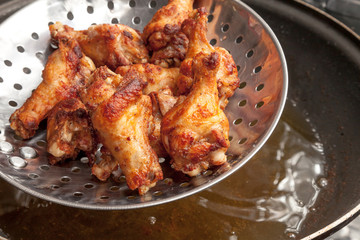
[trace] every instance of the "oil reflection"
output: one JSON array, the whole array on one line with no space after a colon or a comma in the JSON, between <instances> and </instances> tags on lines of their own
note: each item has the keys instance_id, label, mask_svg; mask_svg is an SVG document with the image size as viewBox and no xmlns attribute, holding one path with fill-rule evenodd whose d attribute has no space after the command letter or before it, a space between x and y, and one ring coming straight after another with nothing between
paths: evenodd
<instances>
[{"instance_id":1,"label":"oil reflection","mask_svg":"<svg viewBox=\"0 0 360 240\"><path fill-rule=\"evenodd\" d=\"M287 232L297 233L300 229L302 223L312 208L318 196L321 189L324 185L318 186L318 182L326 183L324 168L325 163L322 146L316 137L309 139L294 129L286 121L281 121L278 126L276 131L264 148L251 162L251 166L244 166L245 173L235 173L231 180L235 184L217 185L207 190L199 199L198 204L207 209L226 216L235 217L257 222L270 221L280 222L286 224ZM245 185L237 184L234 180L236 177L245 177L247 184ZM263 178L271 180L264 184ZM312 133L315 130L309 129ZM265 167L267 171L261 169Z\"/></svg>"}]
</instances>

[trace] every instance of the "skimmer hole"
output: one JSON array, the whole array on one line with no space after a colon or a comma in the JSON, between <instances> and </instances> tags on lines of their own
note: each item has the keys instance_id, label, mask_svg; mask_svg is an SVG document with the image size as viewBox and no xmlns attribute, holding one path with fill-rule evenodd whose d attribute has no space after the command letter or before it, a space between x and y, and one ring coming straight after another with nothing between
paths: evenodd
<instances>
[{"instance_id":1,"label":"skimmer hole","mask_svg":"<svg viewBox=\"0 0 360 240\"><path fill-rule=\"evenodd\" d=\"M213 21L214 17L211 13L209 16L208 14L208 21L209 23Z\"/></svg>"},{"instance_id":2,"label":"skimmer hole","mask_svg":"<svg viewBox=\"0 0 360 240\"><path fill-rule=\"evenodd\" d=\"M51 188L53 190L59 189L61 187L57 185L52 185Z\"/></svg>"},{"instance_id":3,"label":"skimmer hole","mask_svg":"<svg viewBox=\"0 0 360 240\"><path fill-rule=\"evenodd\" d=\"M211 39L209 43L213 46L217 43L217 40L215 39Z\"/></svg>"},{"instance_id":4,"label":"skimmer hole","mask_svg":"<svg viewBox=\"0 0 360 240\"><path fill-rule=\"evenodd\" d=\"M231 136L229 136L228 140L229 138L229 141L232 141L233 137Z\"/></svg>"},{"instance_id":5,"label":"skimmer hole","mask_svg":"<svg viewBox=\"0 0 360 240\"><path fill-rule=\"evenodd\" d=\"M254 106L257 108L259 108L263 106L265 104L263 103L265 102L261 101L259 102Z\"/></svg>"},{"instance_id":6,"label":"skimmer hole","mask_svg":"<svg viewBox=\"0 0 360 240\"><path fill-rule=\"evenodd\" d=\"M113 10L114 9L114 5L113 1L108 1L107 5L108 9Z\"/></svg>"},{"instance_id":7,"label":"skimmer hole","mask_svg":"<svg viewBox=\"0 0 360 240\"><path fill-rule=\"evenodd\" d=\"M34 40L38 40L39 39L39 35L35 32L34 33L33 32L31 36Z\"/></svg>"},{"instance_id":8,"label":"skimmer hole","mask_svg":"<svg viewBox=\"0 0 360 240\"><path fill-rule=\"evenodd\" d=\"M132 195L131 195L127 197L128 200L132 200L136 199L136 196Z\"/></svg>"},{"instance_id":9,"label":"skimmer hole","mask_svg":"<svg viewBox=\"0 0 360 240\"><path fill-rule=\"evenodd\" d=\"M264 84L261 84L256 87L256 91L260 91L264 88Z\"/></svg>"},{"instance_id":10,"label":"skimmer hole","mask_svg":"<svg viewBox=\"0 0 360 240\"><path fill-rule=\"evenodd\" d=\"M243 119L241 118L236 119L233 123L233 124L237 125L241 123L242 123Z\"/></svg>"},{"instance_id":11,"label":"skimmer hole","mask_svg":"<svg viewBox=\"0 0 360 240\"><path fill-rule=\"evenodd\" d=\"M47 171L51 168L47 165L41 165L39 168L44 171Z\"/></svg>"},{"instance_id":12,"label":"skimmer hole","mask_svg":"<svg viewBox=\"0 0 360 240\"><path fill-rule=\"evenodd\" d=\"M221 32L225 32L224 33L228 31L230 27L229 24L224 24L221 29L223 31Z\"/></svg>"},{"instance_id":13,"label":"skimmer hole","mask_svg":"<svg viewBox=\"0 0 360 240\"><path fill-rule=\"evenodd\" d=\"M184 188L185 187L189 186L191 184L188 182L184 182L179 185L179 186Z\"/></svg>"},{"instance_id":14,"label":"skimmer hole","mask_svg":"<svg viewBox=\"0 0 360 240\"><path fill-rule=\"evenodd\" d=\"M92 14L94 12L94 8L92 6L88 6L87 8L87 12L90 14Z\"/></svg>"},{"instance_id":15,"label":"skimmer hole","mask_svg":"<svg viewBox=\"0 0 360 240\"><path fill-rule=\"evenodd\" d=\"M111 23L114 24L118 24L119 22L117 18L112 18Z\"/></svg>"},{"instance_id":16,"label":"skimmer hole","mask_svg":"<svg viewBox=\"0 0 360 240\"><path fill-rule=\"evenodd\" d=\"M241 84L240 82L239 89L243 89L246 85L246 82L242 82Z\"/></svg>"},{"instance_id":17,"label":"skimmer hole","mask_svg":"<svg viewBox=\"0 0 360 240\"><path fill-rule=\"evenodd\" d=\"M31 173L27 176L32 179L36 179L39 178L39 175L35 173Z\"/></svg>"},{"instance_id":18,"label":"skimmer hole","mask_svg":"<svg viewBox=\"0 0 360 240\"><path fill-rule=\"evenodd\" d=\"M91 183L87 183L83 186L87 189L91 189L94 188L94 185Z\"/></svg>"},{"instance_id":19,"label":"skimmer hole","mask_svg":"<svg viewBox=\"0 0 360 240\"><path fill-rule=\"evenodd\" d=\"M47 143L43 140L39 140L39 142L38 140L36 144L40 147L44 147L46 144Z\"/></svg>"},{"instance_id":20,"label":"skimmer hole","mask_svg":"<svg viewBox=\"0 0 360 240\"><path fill-rule=\"evenodd\" d=\"M64 177L61 177L60 181L63 183L69 183L71 180L71 178L67 176L62 176Z\"/></svg>"},{"instance_id":21,"label":"skimmer hole","mask_svg":"<svg viewBox=\"0 0 360 240\"><path fill-rule=\"evenodd\" d=\"M132 21L133 21L133 24L137 25L141 23L141 18L137 16L135 17L134 17Z\"/></svg>"},{"instance_id":22,"label":"skimmer hole","mask_svg":"<svg viewBox=\"0 0 360 240\"><path fill-rule=\"evenodd\" d=\"M155 8L157 5L156 1L153 0L149 2L149 8Z\"/></svg>"},{"instance_id":23,"label":"skimmer hole","mask_svg":"<svg viewBox=\"0 0 360 240\"><path fill-rule=\"evenodd\" d=\"M204 172L201 174L204 176L209 176L213 174L213 171L212 170L208 170Z\"/></svg>"},{"instance_id":24,"label":"skimmer hole","mask_svg":"<svg viewBox=\"0 0 360 240\"><path fill-rule=\"evenodd\" d=\"M258 120L254 120L250 122L249 125L251 127L255 126L258 122Z\"/></svg>"},{"instance_id":25,"label":"skimmer hole","mask_svg":"<svg viewBox=\"0 0 360 240\"><path fill-rule=\"evenodd\" d=\"M161 191L156 191L152 194L155 196L160 196L164 193Z\"/></svg>"},{"instance_id":26,"label":"skimmer hole","mask_svg":"<svg viewBox=\"0 0 360 240\"><path fill-rule=\"evenodd\" d=\"M254 73L259 73L262 69L262 67L261 66L257 66L254 70Z\"/></svg>"},{"instance_id":27,"label":"skimmer hole","mask_svg":"<svg viewBox=\"0 0 360 240\"><path fill-rule=\"evenodd\" d=\"M25 68L24 66L23 71L25 74L30 74L31 73L31 69L26 67Z\"/></svg>"},{"instance_id":28,"label":"skimmer hole","mask_svg":"<svg viewBox=\"0 0 360 240\"><path fill-rule=\"evenodd\" d=\"M0 77L0 83L2 83L4 81L2 77Z\"/></svg>"},{"instance_id":29,"label":"skimmer hole","mask_svg":"<svg viewBox=\"0 0 360 240\"><path fill-rule=\"evenodd\" d=\"M23 53L25 51L24 47L20 46L17 46L17 48L18 52Z\"/></svg>"},{"instance_id":30,"label":"skimmer hole","mask_svg":"<svg viewBox=\"0 0 360 240\"><path fill-rule=\"evenodd\" d=\"M118 186L112 186L108 189L110 189L110 191L114 192L119 191L120 187Z\"/></svg>"},{"instance_id":31,"label":"skimmer hole","mask_svg":"<svg viewBox=\"0 0 360 240\"><path fill-rule=\"evenodd\" d=\"M54 22L50 21L49 23L48 21L48 26L50 26L54 24Z\"/></svg>"},{"instance_id":32,"label":"skimmer hole","mask_svg":"<svg viewBox=\"0 0 360 240\"><path fill-rule=\"evenodd\" d=\"M82 170L78 167L73 167L71 170L72 173L78 173Z\"/></svg>"},{"instance_id":33,"label":"skimmer hole","mask_svg":"<svg viewBox=\"0 0 360 240\"><path fill-rule=\"evenodd\" d=\"M21 90L22 89L22 85L17 83L16 84L15 82L14 87L16 90Z\"/></svg>"},{"instance_id":34,"label":"skimmer hole","mask_svg":"<svg viewBox=\"0 0 360 240\"><path fill-rule=\"evenodd\" d=\"M74 16L72 12L70 10L67 14L68 21L69 20L73 20L74 18Z\"/></svg>"},{"instance_id":35,"label":"skimmer hole","mask_svg":"<svg viewBox=\"0 0 360 240\"><path fill-rule=\"evenodd\" d=\"M245 106L247 102L247 100L243 100L241 101L237 104L241 107Z\"/></svg>"},{"instance_id":36,"label":"skimmer hole","mask_svg":"<svg viewBox=\"0 0 360 240\"><path fill-rule=\"evenodd\" d=\"M38 59L43 60L44 58L44 54L42 52L38 52L35 54Z\"/></svg>"},{"instance_id":37,"label":"skimmer hole","mask_svg":"<svg viewBox=\"0 0 360 240\"><path fill-rule=\"evenodd\" d=\"M75 197L82 197L84 194L81 192L74 192L73 195Z\"/></svg>"},{"instance_id":38,"label":"skimmer hole","mask_svg":"<svg viewBox=\"0 0 360 240\"><path fill-rule=\"evenodd\" d=\"M244 144L247 140L247 138L243 138L239 140L238 143L239 144Z\"/></svg>"},{"instance_id":39,"label":"skimmer hole","mask_svg":"<svg viewBox=\"0 0 360 240\"><path fill-rule=\"evenodd\" d=\"M255 51L251 50L246 53L246 57L249 58L253 56L254 52Z\"/></svg>"},{"instance_id":40,"label":"skimmer hole","mask_svg":"<svg viewBox=\"0 0 360 240\"><path fill-rule=\"evenodd\" d=\"M12 65L12 62L9 60L4 60L4 64L9 67L13 66Z\"/></svg>"},{"instance_id":41,"label":"skimmer hole","mask_svg":"<svg viewBox=\"0 0 360 240\"><path fill-rule=\"evenodd\" d=\"M16 101L11 100L10 99L9 104L11 107L16 107L18 105Z\"/></svg>"},{"instance_id":42,"label":"skimmer hole","mask_svg":"<svg viewBox=\"0 0 360 240\"><path fill-rule=\"evenodd\" d=\"M136 6L136 2L134 0L130 0L129 2L129 6L132 8L134 8Z\"/></svg>"},{"instance_id":43,"label":"skimmer hole","mask_svg":"<svg viewBox=\"0 0 360 240\"><path fill-rule=\"evenodd\" d=\"M238 72L241 68L238 64L237 66L237 70Z\"/></svg>"},{"instance_id":44,"label":"skimmer hole","mask_svg":"<svg viewBox=\"0 0 360 240\"><path fill-rule=\"evenodd\" d=\"M242 36L238 36L235 41L237 43L235 44L239 44L243 41L243 37Z\"/></svg>"}]
</instances>

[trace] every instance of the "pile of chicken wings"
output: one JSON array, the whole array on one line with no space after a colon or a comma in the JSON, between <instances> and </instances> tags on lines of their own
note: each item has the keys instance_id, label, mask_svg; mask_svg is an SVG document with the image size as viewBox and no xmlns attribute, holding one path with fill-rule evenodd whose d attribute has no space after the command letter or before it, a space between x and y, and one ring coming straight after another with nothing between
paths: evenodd
<instances>
[{"instance_id":1,"label":"pile of chicken wings","mask_svg":"<svg viewBox=\"0 0 360 240\"><path fill-rule=\"evenodd\" d=\"M229 122L223 111L239 83L237 70L232 57L226 49L211 46L206 38L207 28L207 11L202 8L193 10L193 0L169 0L168 4L157 11L142 33L123 24L109 24L93 25L86 30L79 31L58 22L49 27L52 39L59 47L50 55L43 71L43 81L22 106L10 116L10 125L15 133L25 139L31 138L35 133L41 121L47 118L47 148L50 164L57 164L67 159L76 159L81 150L89 157L93 175L104 182L120 168L126 179L128 187L133 190L138 189L140 195L144 194L164 177L158 158L169 158L172 168L190 176L195 176L212 166L225 164L227 160L225 154L229 146ZM95 157L100 145L102 155Z\"/></svg>"}]
</instances>

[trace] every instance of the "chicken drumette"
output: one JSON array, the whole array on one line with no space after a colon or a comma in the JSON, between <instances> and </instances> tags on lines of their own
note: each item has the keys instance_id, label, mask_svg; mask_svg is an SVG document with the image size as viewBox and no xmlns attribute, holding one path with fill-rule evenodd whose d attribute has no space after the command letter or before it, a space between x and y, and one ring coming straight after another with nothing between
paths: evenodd
<instances>
[{"instance_id":1,"label":"chicken drumette","mask_svg":"<svg viewBox=\"0 0 360 240\"><path fill-rule=\"evenodd\" d=\"M129 188L133 190L138 189L140 194L143 194L159 180L162 179L162 171L156 154L149 144L148 133L149 122L151 118L152 110L150 97L142 94L143 89L147 83L134 71L129 71L122 77L112 72L104 66L94 72L93 81L83 96L84 103L92 109L91 118L94 128L97 132L100 141L111 155L107 154L100 163L94 165L93 172L100 180L105 180L119 166L124 174Z\"/></svg>"},{"instance_id":2,"label":"chicken drumette","mask_svg":"<svg viewBox=\"0 0 360 240\"><path fill-rule=\"evenodd\" d=\"M16 133L18 135L25 139L32 137L37 129L41 121L46 118L49 112L56 104L62 100L73 97L77 97L79 93L88 83L88 78L95 68L94 64L91 60L83 54L77 42L72 40L68 40L64 39L59 42L59 49L54 52L49 56L48 61L43 72L43 81L26 101L21 108L17 109L10 117L10 126Z\"/></svg>"},{"instance_id":3,"label":"chicken drumette","mask_svg":"<svg viewBox=\"0 0 360 240\"><path fill-rule=\"evenodd\" d=\"M178 93L186 96L191 90L194 80L193 58L199 53L203 53L208 54L216 52L219 56L220 66L216 74L221 109L225 109L228 102L228 98L232 96L234 92L239 85L240 81L237 75L238 75L237 69L233 59L229 52L225 49L220 47L215 48L210 45L206 37L207 29L207 13L204 7L193 11L191 18L185 20L182 26L182 30L189 37L189 46L185 60L181 63L180 70L180 75L177 81Z\"/></svg>"},{"instance_id":4,"label":"chicken drumette","mask_svg":"<svg viewBox=\"0 0 360 240\"><path fill-rule=\"evenodd\" d=\"M184 20L188 18L188 14L193 10L193 0L169 0L167 5L157 11L149 23L145 26L142 37L147 47L152 53L151 62L164 67L179 66L181 61L184 59L188 45L188 40L185 34L181 30L181 25Z\"/></svg>"},{"instance_id":5,"label":"chicken drumette","mask_svg":"<svg viewBox=\"0 0 360 240\"><path fill-rule=\"evenodd\" d=\"M160 90L165 88L169 88L172 92L176 92L177 79L179 75L179 68L164 68L160 66L152 64L134 64L134 65L118 67L115 72L123 76L130 71L136 71L147 83L146 87L142 90L144 94L149 94L152 92L156 92Z\"/></svg>"},{"instance_id":6,"label":"chicken drumette","mask_svg":"<svg viewBox=\"0 0 360 240\"><path fill-rule=\"evenodd\" d=\"M52 39L56 41L63 38L71 38L78 41L84 53L92 59L97 67L106 65L111 69L115 71L116 67L138 63L146 63L149 59L148 51L143 42L139 32L125 25L119 24L103 24L90 26L87 30L77 31L70 27L57 22L49 27Z\"/></svg>"},{"instance_id":7,"label":"chicken drumette","mask_svg":"<svg viewBox=\"0 0 360 240\"><path fill-rule=\"evenodd\" d=\"M194 82L190 92L184 100L176 105L166 113L162 120L161 131L161 136L163 144L172 159L172 167L175 169L191 176L195 176L212 165L220 165L225 163L227 159L225 153L229 146L228 134L229 130L229 123L224 113L220 107L218 92L217 74L221 69L221 55L215 51L209 54L201 53L197 54L193 60L193 70Z\"/></svg>"},{"instance_id":8,"label":"chicken drumette","mask_svg":"<svg viewBox=\"0 0 360 240\"><path fill-rule=\"evenodd\" d=\"M50 164L54 164L60 161L70 158L76 158L80 150L90 153L94 151L96 144L93 130L87 110L83 103L77 98L69 98L58 103L50 112L47 121L47 150L50 154L49 159Z\"/></svg>"}]
</instances>

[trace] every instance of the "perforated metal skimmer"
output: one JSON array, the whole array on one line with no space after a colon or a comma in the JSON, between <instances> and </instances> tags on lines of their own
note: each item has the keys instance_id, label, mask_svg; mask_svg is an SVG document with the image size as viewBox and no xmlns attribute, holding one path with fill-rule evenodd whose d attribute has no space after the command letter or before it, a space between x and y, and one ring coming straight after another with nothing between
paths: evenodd
<instances>
[{"instance_id":1,"label":"perforated metal skimmer","mask_svg":"<svg viewBox=\"0 0 360 240\"><path fill-rule=\"evenodd\" d=\"M199 176L191 178L173 171L170 167L168 161L161 160L165 178L161 181L144 196L139 196L136 191L129 190L123 177L117 182L110 180L103 183L94 178L84 156L59 166L49 166L46 150L46 129L43 125L34 137L25 141L16 136L9 126L9 116L26 100L41 81L41 74L48 55L51 51L48 25L58 20L79 30L88 28L91 24L108 23L123 23L141 31L159 7L166 5L166 0L103 1L99 0L75 1L40 0L20 10L4 22L0 27L0 176L26 192L46 200L73 207L96 209L129 209L155 205L178 199L193 194L218 182L237 170L257 152L269 137L278 122L285 103L287 88L287 71L285 59L280 44L267 24L250 8L241 2L228 0L216 1L198 1L197 6L204 6L210 11L208 38L211 44L224 47L231 52L239 70L240 84L226 109L230 124L230 132L231 146L228 151L228 165L206 171Z\"/></svg>"}]
</instances>

